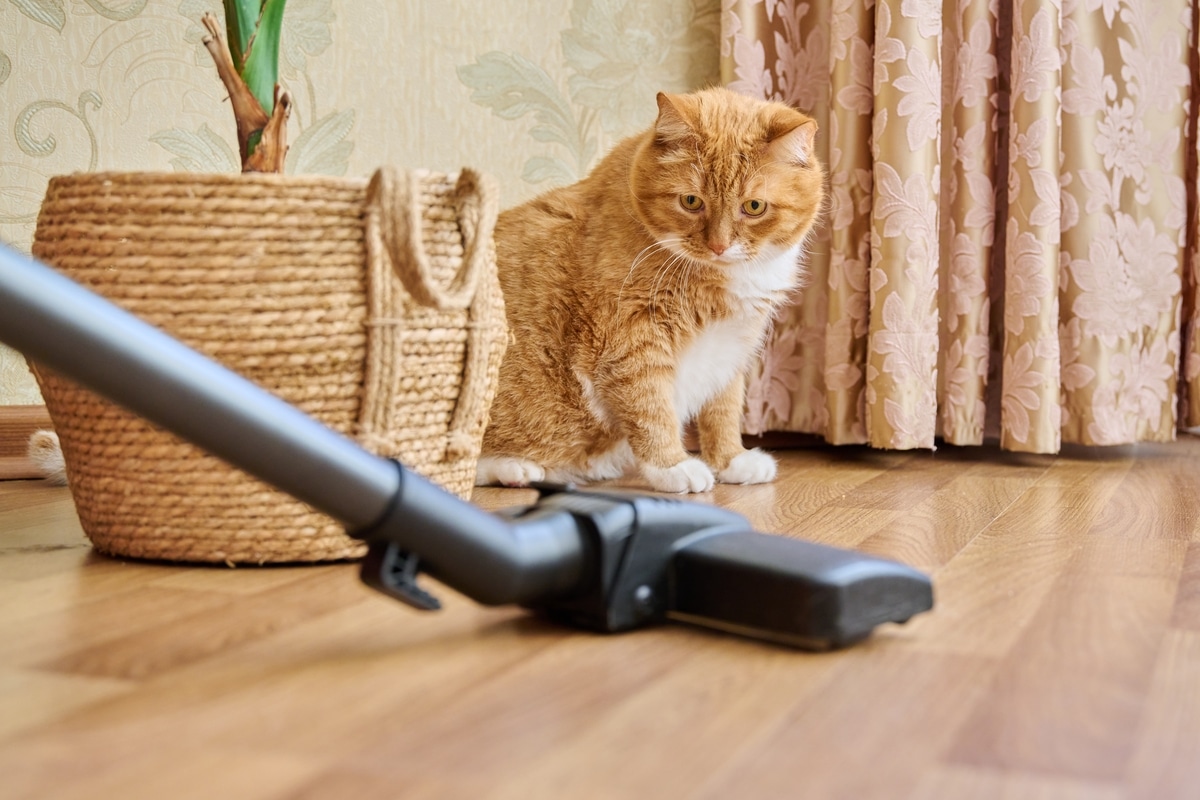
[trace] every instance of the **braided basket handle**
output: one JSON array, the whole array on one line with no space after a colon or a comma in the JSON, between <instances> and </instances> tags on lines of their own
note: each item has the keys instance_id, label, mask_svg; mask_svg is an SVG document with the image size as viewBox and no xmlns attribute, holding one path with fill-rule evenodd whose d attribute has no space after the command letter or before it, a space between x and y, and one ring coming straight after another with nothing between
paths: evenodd
<instances>
[{"instance_id":1,"label":"braided basket handle","mask_svg":"<svg viewBox=\"0 0 1200 800\"><path fill-rule=\"evenodd\" d=\"M428 173L402 171L390 166L377 170L367 186L365 227L368 282L369 334L363 398L359 421L359 441L390 457L402 450L392 430L396 413L399 360L408 301L440 312L467 312L459 324L467 331L462 376L454 409L445 434L444 463L478 456L479 428L486 416L490 382L490 366L497 327L504 325L503 314L492 300L490 275L495 271L493 235L498 212L498 193L490 177L464 167L457 177L450 200L463 247L462 263L450 281L436 281L424 244L426 199L424 195ZM446 184L437 175L438 187L444 191Z\"/></svg>"},{"instance_id":2,"label":"braided basket handle","mask_svg":"<svg viewBox=\"0 0 1200 800\"><path fill-rule=\"evenodd\" d=\"M462 169L457 180L454 199L464 247L463 269L444 287L434 279L422 235L421 177L419 173L400 171L391 165L377 170L370 180L367 191L367 231L369 238L377 235L401 282L413 299L424 306L444 311L465 309L471 306L480 274L485 265L498 211L498 198L493 181L487 176L467 168Z\"/></svg>"}]
</instances>

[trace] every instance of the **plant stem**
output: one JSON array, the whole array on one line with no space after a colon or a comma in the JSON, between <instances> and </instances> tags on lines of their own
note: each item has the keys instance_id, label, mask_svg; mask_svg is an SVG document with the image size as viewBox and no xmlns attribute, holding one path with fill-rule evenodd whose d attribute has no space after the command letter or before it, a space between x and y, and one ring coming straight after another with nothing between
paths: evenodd
<instances>
[{"instance_id":1,"label":"plant stem","mask_svg":"<svg viewBox=\"0 0 1200 800\"><path fill-rule=\"evenodd\" d=\"M220 24L214 15L206 13L201 20L207 32L202 41L214 61L220 78L228 91L235 118L243 172L271 172L282 173L287 150L286 135L286 123L291 107L290 95L275 87L276 100L272 113L269 117L237 71L228 46L221 33ZM251 149L251 138L258 133L262 134L257 146Z\"/></svg>"}]
</instances>

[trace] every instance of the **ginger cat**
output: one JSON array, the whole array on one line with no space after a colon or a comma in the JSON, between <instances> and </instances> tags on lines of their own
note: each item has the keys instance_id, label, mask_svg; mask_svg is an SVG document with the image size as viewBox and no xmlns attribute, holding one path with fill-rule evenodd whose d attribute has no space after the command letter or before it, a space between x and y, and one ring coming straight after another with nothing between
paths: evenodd
<instances>
[{"instance_id":1,"label":"ginger cat","mask_svg":"<svg viewBox=\"0 0 1200 800\"><path fill-rule=\"evenodd\" d=\"M494 233L511 337L479 464L477 484L525 485L542 480L581 482L616 478L636 463L648 485L661 492L705 492L719 482L745 484L772 481L777 467L769 453L743 448L741 436L745 374L765 340L773 312L801 282L803 246L824 203L824 172L814 153L815 121L786 105L756 100L722 89L709 89L685 95L658 94L659 115L652 129L621 142L585 179L502 213ZM700 458L691 457L682 444L683 426L694 419L699 434Z\"/></svg>"}]
</instances>

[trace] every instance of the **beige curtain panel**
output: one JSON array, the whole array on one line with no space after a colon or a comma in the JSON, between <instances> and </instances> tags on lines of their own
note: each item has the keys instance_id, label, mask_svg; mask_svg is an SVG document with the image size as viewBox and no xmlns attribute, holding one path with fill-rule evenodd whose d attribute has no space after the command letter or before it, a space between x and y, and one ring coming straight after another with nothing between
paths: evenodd
<instances>
[{"instance_id":1,"label":"beige curtain panel","mask_svg":"<svg viewBox=\"0 0 1200 800\"><path fill-rule=\"evenodd\" d=\"M1065 443L1100 445L1172 440L1179 428L1200 425L1200 350L1196 325L1196 163L1194 6L1186 0L723 0L722 79L737 90L794 104L820 120L831 199L823 232L811 247L809 284L779 320L748 391L747 432L794 431L820 434L829 441L901 449L997 441L1004 449L1053 454Z\"/></svg>"}]
</instances>

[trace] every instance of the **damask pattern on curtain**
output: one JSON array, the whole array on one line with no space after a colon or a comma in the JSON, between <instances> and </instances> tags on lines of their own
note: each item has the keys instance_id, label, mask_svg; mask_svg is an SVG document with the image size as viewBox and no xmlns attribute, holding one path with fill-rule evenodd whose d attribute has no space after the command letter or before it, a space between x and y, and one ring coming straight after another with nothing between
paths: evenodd
<instances>
[{"instance_id":1,"label":"damask pattern on curtain","mask_svg":"<svg viewBox=\"0 0 1200 800\"><path fill-rule=\"evenodd\" d=\"M748 390L747 432L781 430L817 433L834 443L863 443L894 449L933 447L936 439L965 446L996 437L1003 449L1056 453L1063 443L1102 445L1173 439L1178 427L1200 425L1200 331L1195 324L1195 123L1189 116L1195 46L1191 0L722 0L722 79L737 91L791 103L818 118L831 198L822 235L811 245L809 284L779 320Z\"/></svg>"}]
</instances>

